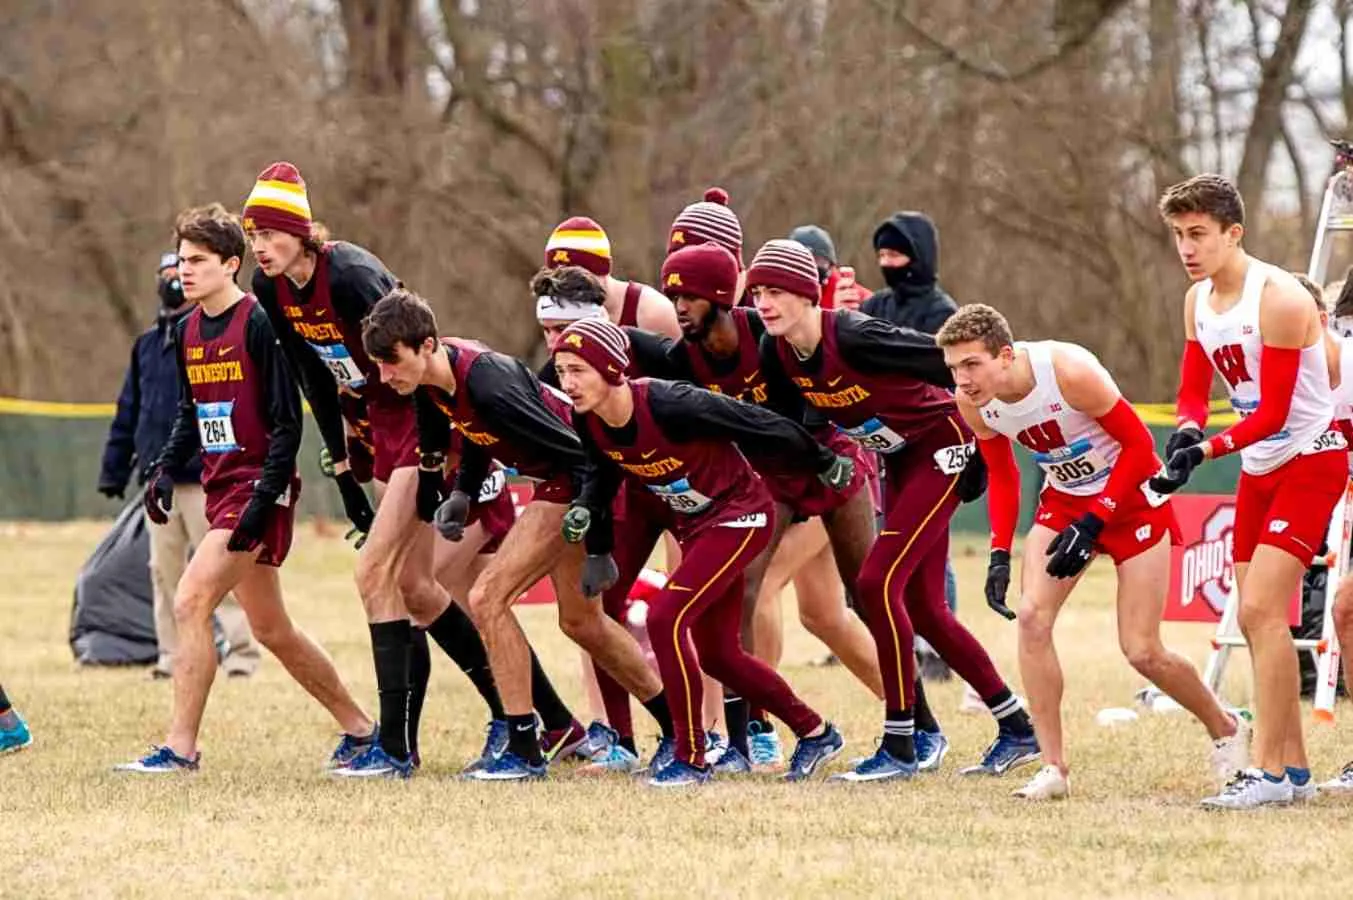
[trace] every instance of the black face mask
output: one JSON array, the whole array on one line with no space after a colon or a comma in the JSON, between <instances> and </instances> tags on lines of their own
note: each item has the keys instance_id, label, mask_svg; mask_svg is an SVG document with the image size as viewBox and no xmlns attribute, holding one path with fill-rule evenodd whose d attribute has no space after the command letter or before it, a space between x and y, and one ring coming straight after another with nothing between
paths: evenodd
<instances>
[{"instance_id":1,"label":"black face mask","mask_svg":"<svg viewBox=\"0 0 1353 900\"><path fill-rule=\"evenodd\" d=\"M161 304L165 309L172 310L182 306L186 299L183 292L180 279L176 278L159 281L158 292Z\"/></svg>"},{"instance_id":2,"label":"black face mask","mask_svg":"<svg viewBox=\"0 0 1353 900\"><path fill-rule=\"evenodd\" d=\"M819 264L817 267L819 285L826 286L831 277L831 269L829 265L823 265Z\"/></svg>"},{"instance_id":3,"label":"black face mask","mask_svg":"<svg viewBox=\"0 0 1353 900\"><path fill-rule=\"evenodd\" d=\"M912 270L910 265L904 266L880 266L881 274L889 288L896 290L901 287L908 285L912 282Z\"/></svg>"}]
</instances>

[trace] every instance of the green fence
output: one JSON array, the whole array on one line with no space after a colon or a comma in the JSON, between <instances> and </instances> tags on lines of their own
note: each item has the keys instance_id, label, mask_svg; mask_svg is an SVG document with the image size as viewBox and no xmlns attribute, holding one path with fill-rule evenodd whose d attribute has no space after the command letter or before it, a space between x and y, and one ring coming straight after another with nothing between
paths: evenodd
<instances>
[{"instance_id":1,"label":"green fence","mask_svg":"<svg viewBox=\"0 0 1353 900\"><path fill-rule=\"evenodd\" d=\"M111 517L122 507L118 501L106 499L96 492L103 447L113 412L112 405L41 403L0 398L0 520L58 520ZM300 514L342 517L341 502L333 483L319 474L317 458L321 445L315 423L307 417L300 459L303 487ZM1201 466L1188 487L1192 493L1232 493L1239 470L1238 456ZM1026 453L1018 452L1023 484L1021 530L1031 523L1041 477ZM955 531L983 533L988 527L984 501L962 506L952 525ZM1168 414L1159 407L1145 406L1141 408L1162 451L1170 429ZM1218 418L1215 424L1224 425L1228 420Z\"/></svg>"}]
</instances>

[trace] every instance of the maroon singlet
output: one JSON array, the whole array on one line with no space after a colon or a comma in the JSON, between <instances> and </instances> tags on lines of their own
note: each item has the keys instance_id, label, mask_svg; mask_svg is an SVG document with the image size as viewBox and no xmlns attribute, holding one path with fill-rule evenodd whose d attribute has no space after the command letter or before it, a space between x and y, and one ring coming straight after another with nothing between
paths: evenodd
<instances>
[{"instance_id":1,"label":"maroon singlet","mask_svg":"<svg viewBox=\"0 0 1353 900\"><path fill-rule=\"evenodd\" d=\"M637 282L627 282L619 320L616 324L622 327L638 327L638 313L643 285Z\"/></svg>"}]
</instances>

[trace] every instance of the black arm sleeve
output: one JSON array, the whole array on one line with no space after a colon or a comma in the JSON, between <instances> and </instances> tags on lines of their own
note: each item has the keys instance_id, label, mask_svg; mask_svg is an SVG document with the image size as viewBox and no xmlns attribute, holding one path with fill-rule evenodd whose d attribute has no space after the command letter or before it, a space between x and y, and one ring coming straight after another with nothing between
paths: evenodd
<instances>
[{"instance_id":1,"label":"black arm sleeve","mask_svg":"<svg viewBox=\"0 0 1353 900\"><path fill-rule=\"evenodd\" d=\"M854 311L843 311L837 314L837 339L841 354L862 371L903 374L945 389L954 388L952 376L944 361L943 353L932 336Z\"/></svg>"},{"instance_id":2,"label":"black arm sleeve","mask_svg":"<svg viewBox=\"0 0 1353 900\"><path fill-rule=\"evenodd\" d=\"M448 416L438 407L429 394L430 388L420 386L414 394L419 448L420 453L449 452L451 441L452 423Z\"/></svg>"},{"instance_id":3,"label":"black arm sleeve","mask_svg":"<svg viewBox=\"0 0 1353 900\"><path fill-rule=\"evenodd\" d=\"M169 437L154 465L172 471L181 469L200 448L200 437L196 420L196 409L191 392L191 387L183 354L184 334L189 316L184 316L176 325L175 355L179 376L179 400L175 420Z\"/></svg>"},{"instance_id":4,"label":"black arm sleeve","mask_svg":"<svg viewBox=\"0 0 1353 900\"><path fill-rule=\"evenodd\" d=\"M684 383L653 381L649 387L650 405L656 422L673 441L686 434L725 439L737 443L748 455L788 461L812 472L825 472L835 460L834 452L821 445L799 424L766 408L746 403Z\"/></svg>"},{"instance_id":5,"label":"black arm sleeve","mask_svg":"<svg viewBox=\"0 0 1353 900\"><path fill-rule=\"evenodd\" d=\"M591 524L584 540L587 555L600 555L610 553L614 545L614 521L612 513L613 501L623 481L623 475L617 465L602 452L592 439L583 414L575 414L575 426L587 463L576 503L586 507L591 515Z\"/></svg>"},{"instance_id":6,"label":"black arm sleeve","mask_svg":"<svg viewBox=\"0 0 1353 900\"><path fill-rule=\"evenodd\" d=\"M692 373L685 354L688 349L670 338L634 327L625 328L629 337L631 360L642 376L672 380L692 380Z\"/></svg>"},{"instance_id":7,"label":"black arm sleeve","mask_svg":"<svg viewBox=\"0 0 1353 900\"><path fill-rule=\"evenodd\" d=\"M332 374L309 345L300 336L282 314L271 280L256 270L251 288L266 313L281 351L287 362L287 371L295 375L308 402L325 446L335 463L347 460L346 440L338 394L338 386Z\"/></svg>"},{"instance_id":8,"label":"black arm sleeve","mask_svg":"<svg viewBox=\"0 0 1353 900\"><path fill-rule=\"evenodd\" d=\"M359 332L361 324L372 308L380 299L398 286L399 281L373 254L353 244L338 243L330 254L330 298L338 315Z\"/></svg>"},{"instance_id":9,"label":"black arm sleeve","mask_svg":"<svg viewBox=\"0 0 1353 900\"><path fill-rule=\"evenodd\" d=\"M254 370L262 380L267 407L266 416L270 424L269 446L261 477L254 490L255 495L273 501L289 488L301 444L302 429L299 393L267 315L260 310L254 310L246 326L246 349L252 360Z\"/></svg>"}]
</instances>

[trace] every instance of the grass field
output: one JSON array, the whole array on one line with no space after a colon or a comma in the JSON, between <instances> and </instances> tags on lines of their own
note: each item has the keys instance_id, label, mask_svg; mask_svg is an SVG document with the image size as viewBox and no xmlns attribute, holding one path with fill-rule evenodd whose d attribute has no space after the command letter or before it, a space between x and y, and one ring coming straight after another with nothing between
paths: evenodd
<instances>
[{"instance_id":1,"label":"grass field","mask_svg":"<svg viewBox=\"0 0 1353 900\"><path fill-rule=\"evenodd\" d=\"M1345 854L1353 831L1353 805L1324 798L1305 808L1248 814L1204 814L1195 803L1207 788L1205 734L1186 718L1148 715L1129 725L1103 730L1093 720L1101 706L1128 705L1139 681L1118 655L1112 618L1112 571L1100 564L1063 616L1057 636L1069 683L1066 704L1075 796L1065 804L1031 807L1007 796L1020 780L967 780L953 773L981 753L993 730L987 717L957 714L961 685L952 682L931 688L932 701L954 746L943 773L901 785L845 787L820 783L796 786L756 780L716 784L690 794L660 794L625 781L591 782L562 769L543 785L489 785L460 783L451 776L479 749L484 710L462 677L437 652L424 722L424 769L411 783L333 784L318 773L336 737L331 723L270 658L252 681L218 680L206 716L200 774L147 780L108 771L162 738L171 690L139 670L79 670L65 642L74 572L102 533L100 522L57 526L0 525L0 679L36 733L32 749L0 759L0 897L53 896L531 896L535 897L876 896L973 897L1350 896ZM305 528L283 574L292 612L330 651L362 702L374 707L375 693L365 629L351 582L352 550ZM843 760L870 752L882 718L878 706L843 670L807 666L821 651L787 612L786 675L812 703L840 725L849 742ZM963 618L991 648L1003 673L1017 684L1014 627L988 611L980 598L983 561L970 545L956 553ZM521 618L566 696L584 714L576 654L554 626L552 609L532 607ZM1322 779L1353 754L1353 710L1340 706L1338 725L1311 732L1313 761ZM1201 626L1169 626L1166 639L1202 663L1207 631ZM1232 700L1245 701L1242 655L1232 680Z\"/></svg>"}]
</instances>

